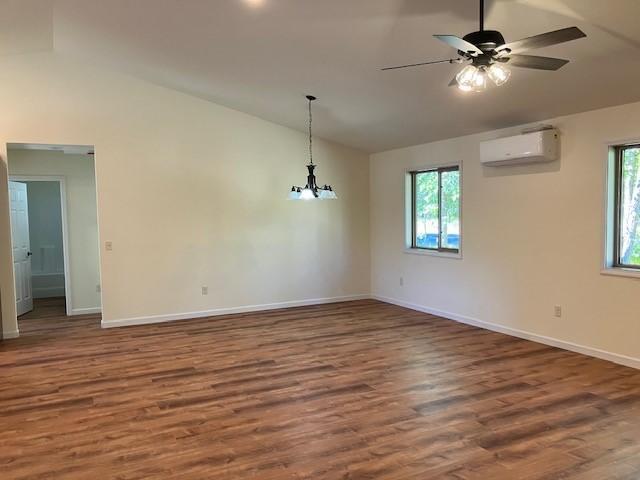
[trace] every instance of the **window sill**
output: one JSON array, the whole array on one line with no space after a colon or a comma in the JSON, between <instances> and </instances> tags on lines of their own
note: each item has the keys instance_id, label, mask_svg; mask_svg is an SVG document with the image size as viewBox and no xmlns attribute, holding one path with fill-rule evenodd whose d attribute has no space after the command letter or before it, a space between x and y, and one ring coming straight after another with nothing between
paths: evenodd
<instances>
[{"instance_id":1,"label":"window sill","mask_svg":"<svg viewBox=\"0 0 640 480\"><path fill-rule=\"evenodd\" d=\"M618 267L608 267L600 271L602 275L625 277L639 279L640 279L640 270L622 268Z\"/></svg>"},{"instance_id":2,"label":"window sill","mask_svg":"<svg viewBox=\"0 0 640 480\"><path fill-rule=\"evenodd\" d=\"M451 252L442 252L424 249L412 248L405 248L404 251L405 254L421 255L428 256L433 256L446 258L457 259L462 259L462 252L455 253Z\"/></svg>"}]
</instances>

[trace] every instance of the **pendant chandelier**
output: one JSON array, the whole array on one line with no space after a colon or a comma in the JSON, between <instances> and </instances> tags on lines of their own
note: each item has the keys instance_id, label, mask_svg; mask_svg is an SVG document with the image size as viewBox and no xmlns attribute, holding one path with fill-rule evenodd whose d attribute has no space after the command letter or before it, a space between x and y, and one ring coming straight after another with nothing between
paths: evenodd
<instances>
[{"instance_id":1,"label":"pendant chandelier","mask_svg":"<svg viewBox=\"0 0 640 480\"><path fill-rule=\"evenodd\" d=\"M337 199L337 196L330 185L325 185L322 187L318 187L314 171L317 166L313 163L312 134L312 109L311 104L317 98L310 95L307 96L309 111L309 154L310 160L307 166L308 172L307 181L305 187L293 186L288 196L289 200L314 200Z\"/></svg>"}]
</instances>

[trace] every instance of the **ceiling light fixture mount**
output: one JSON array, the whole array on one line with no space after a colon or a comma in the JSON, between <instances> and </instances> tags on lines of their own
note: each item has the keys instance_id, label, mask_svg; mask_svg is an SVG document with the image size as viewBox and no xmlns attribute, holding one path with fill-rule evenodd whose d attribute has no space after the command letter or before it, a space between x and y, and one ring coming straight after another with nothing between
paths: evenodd
<instances>
[{"instance_id":1,"label":"ceiling light fixture mount","mask_svg":"<svg viewBox=\"0 0 640 480\"><path fill-rule=\"evenodd\" d=\"M306 185L303 187L293 186L287 197L291 200L337 199L337 196L330 185L325 185L322 187L318 187L316 178L314 173L316 166L313 162L313 158L312 111L312 102L318 99L315 96L307 95L309 116L309 164L307 165L308 173Z\"/></svg>"}]
</instances>

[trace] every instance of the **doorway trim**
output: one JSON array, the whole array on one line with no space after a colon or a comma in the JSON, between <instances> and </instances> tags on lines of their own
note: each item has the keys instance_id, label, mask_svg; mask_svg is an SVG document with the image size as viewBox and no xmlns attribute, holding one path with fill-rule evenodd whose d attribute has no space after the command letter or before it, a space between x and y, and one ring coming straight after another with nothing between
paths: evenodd
<instances>
[{"instance_id":1,"label":"doorway trim","mask_svg":"<svg viewBox=\"0 0 640 480\"><path fill-rule=\"evenodd\" d=\"M63 257L64 271L65 295L65 301L66 315L70 316L74 315L71 300L70 263L69 259L68 244L67 204L66 187L66 181L64 176L40 175L9 175L8 181L26 182L43 181L58 182L60 187L61 216L62 224Z\"/></svg>"}]
</instances>

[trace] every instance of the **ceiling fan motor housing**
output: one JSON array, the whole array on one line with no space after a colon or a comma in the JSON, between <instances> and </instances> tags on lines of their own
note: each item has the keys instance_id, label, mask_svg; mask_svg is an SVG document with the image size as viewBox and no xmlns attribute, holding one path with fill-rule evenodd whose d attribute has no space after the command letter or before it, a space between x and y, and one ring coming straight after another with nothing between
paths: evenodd
<instances>
[{"instance_id":1,"label":"ceiling fan motor housing","mask_svg":"<svg viewBox=\"0 0 640 480\"><path fill-rule=\"evenodd\" d=\"M485 30L469 33L463 37L464 40L474 45L484 52L489 52L506 43L504 38L500 32L491 30Z\"/></svg>"},{"instance_id":2,"label":"ceiling fan motor housing","mask_svg":"<svg viewBox=\"0 0 640 480\"><path fill-rule=\"evenodd\" d=\"M484 53L481 55L476 53L459 51L459 54L473 59L473 64L477 66L483 66L487 67L497 60L494 56L495 49L506 43L504 38L500 32L492 30L483 30L470 33L463 37L464 40L474 45Z\"/></svg>"}]
</instances>

